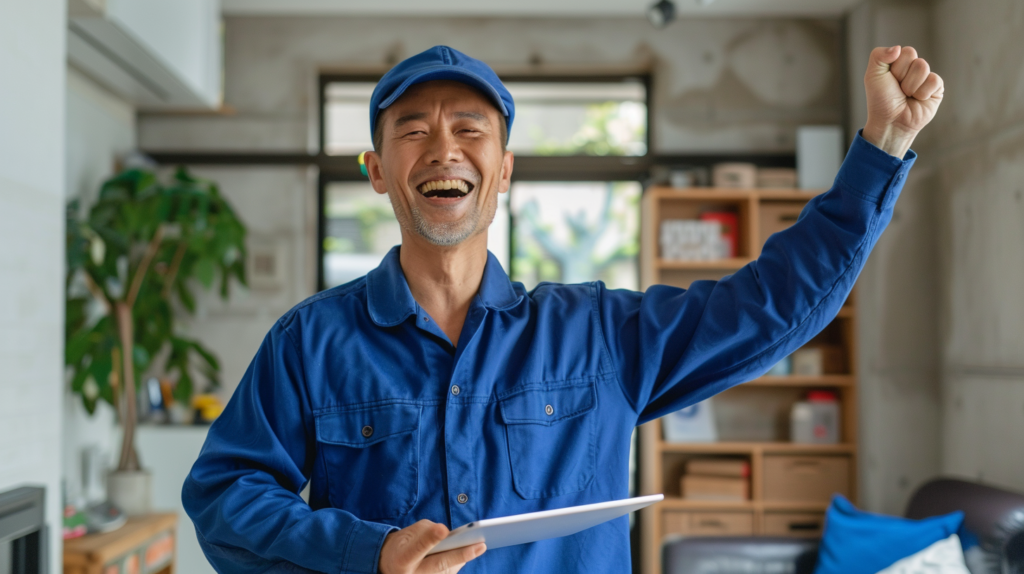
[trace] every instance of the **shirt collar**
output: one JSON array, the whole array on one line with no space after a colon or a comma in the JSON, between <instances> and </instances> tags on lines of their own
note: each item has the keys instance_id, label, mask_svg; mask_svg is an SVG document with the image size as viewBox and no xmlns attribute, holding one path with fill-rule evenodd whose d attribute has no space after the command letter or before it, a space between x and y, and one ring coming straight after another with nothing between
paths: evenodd
<instances>
[{"instance_id":1,"label":"shirt collar","mask_svg":"<svg viewBox=\"0 0 1024 574\"><path fill-rule=\"evenodd\" d=\"M419 307L412 295L400 263L400 246L395 246L385 256L379 266L368 273L366 277L367 298L370 317L379 326L389 327L399 324L411 315L416 314ZM523 296L517 293L512 283L494 255L488 251L488 256L480 288L473 302L494 310L506 310L512 308L522 300Z\"/></svg>"}]
</instances>

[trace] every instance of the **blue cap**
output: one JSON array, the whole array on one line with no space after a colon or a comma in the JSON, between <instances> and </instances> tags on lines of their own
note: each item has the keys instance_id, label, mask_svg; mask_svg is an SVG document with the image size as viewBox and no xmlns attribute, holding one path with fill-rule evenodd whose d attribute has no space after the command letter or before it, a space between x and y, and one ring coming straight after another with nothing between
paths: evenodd
<instances>
[{"instance_id":1,"label":"blue cap","mask_svg":"<svg viewBox=\"0 0 1024 574\"><path fill-rule=\"evenodd\" d=\"M507 134L511 134L511 128L514 116L514 103L511 95L493 70L485 63L446 46L436 46L406 59L395 66L384 75L378 83L373 92L370 103L370 122L371 138L375 131L376 123L380 111L391 105L410 87L416 84L436 80L451 80L461 82L476 88L490 98L498 110L504 115L506 122Z\"/></svg>"}]
</instances>

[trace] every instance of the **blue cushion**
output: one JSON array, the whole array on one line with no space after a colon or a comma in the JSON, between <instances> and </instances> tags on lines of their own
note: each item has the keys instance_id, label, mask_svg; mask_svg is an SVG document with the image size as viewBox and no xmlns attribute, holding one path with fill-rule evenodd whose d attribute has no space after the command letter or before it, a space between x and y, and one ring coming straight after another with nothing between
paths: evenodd
<instances>
[{"instance_id":1,"label":"blue cushion","mask_svg":"<svg viewBox=\"0 0 1024 574\"><path fill-rule=\"evenodd\" d=\"M870 513L859 510L844 497L836 494L826 514L824 534L820 545L818 563L814 574L874 574L901 559L916 553L959 531L965 514L959 511L946 515L919 520L914 520Z\"/></svg>"}]
</instances>

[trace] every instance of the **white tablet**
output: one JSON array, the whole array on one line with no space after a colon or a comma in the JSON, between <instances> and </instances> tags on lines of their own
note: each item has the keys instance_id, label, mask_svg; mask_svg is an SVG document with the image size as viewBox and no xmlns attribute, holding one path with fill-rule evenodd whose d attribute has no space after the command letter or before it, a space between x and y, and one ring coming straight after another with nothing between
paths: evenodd
<instances>
[{"instance_id":1,"label":"white tablet","mask_svg":"<svg viewBox=\"0 0 1024 574\"><path fill-rule=\"evenodd\" d=\"M452 530L447 537L433 548L428 554L432 554L483 542L491 549L570 535L653 504L664 499L662 494L652 495L516 515L476 521Z\"/></svg>"}]
</instances>

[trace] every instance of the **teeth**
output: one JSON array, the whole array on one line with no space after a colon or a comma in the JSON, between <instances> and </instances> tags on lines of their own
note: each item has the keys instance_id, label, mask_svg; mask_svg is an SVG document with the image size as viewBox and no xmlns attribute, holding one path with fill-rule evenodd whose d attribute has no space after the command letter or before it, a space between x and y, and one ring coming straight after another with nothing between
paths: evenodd
<instances>
[{"instance_id":1,"label":"teeth","mask_svg":"<svg viewBox=\"0 0 1024 574\"><path fill-rule=\"evenodd\" d=\"M447 190L456 189L464 193L468 193L469 189L469 184L462 180L443 180L439 181L431 181L423 184L419 187L420 193L425 193L436 190Z\"/></svg>"}]
</instances>

